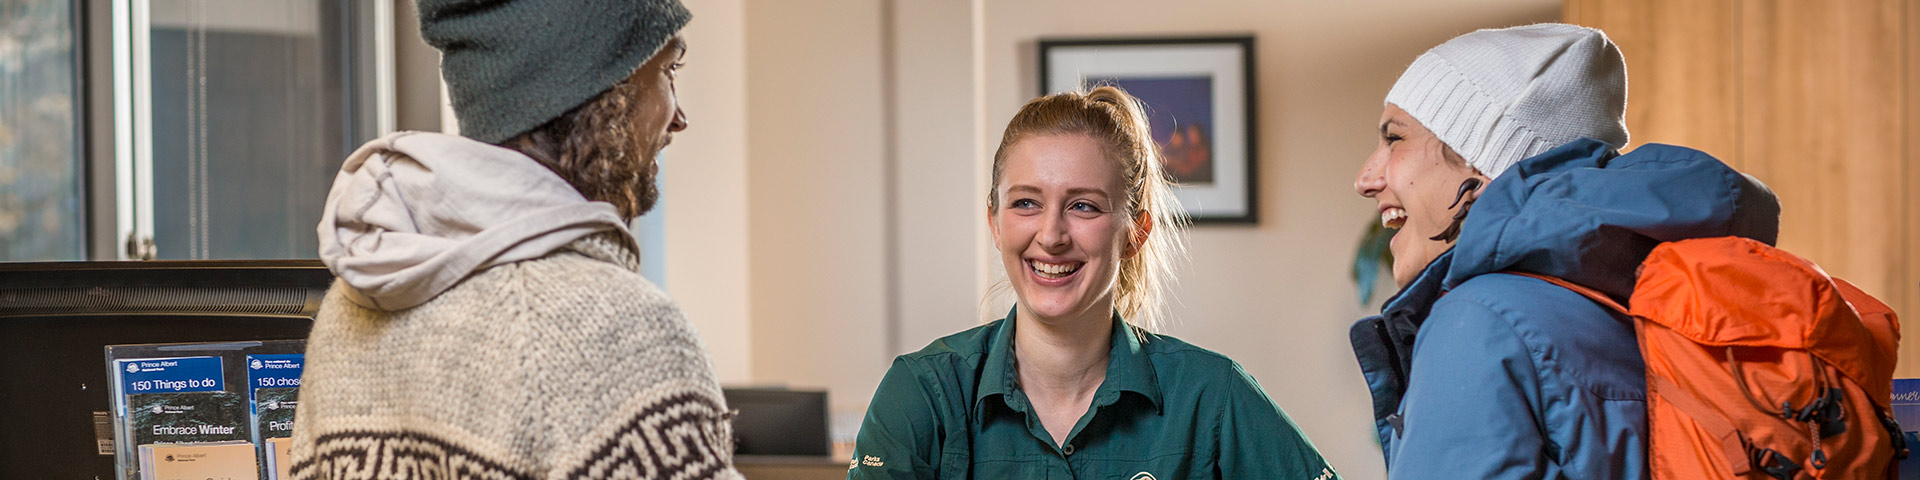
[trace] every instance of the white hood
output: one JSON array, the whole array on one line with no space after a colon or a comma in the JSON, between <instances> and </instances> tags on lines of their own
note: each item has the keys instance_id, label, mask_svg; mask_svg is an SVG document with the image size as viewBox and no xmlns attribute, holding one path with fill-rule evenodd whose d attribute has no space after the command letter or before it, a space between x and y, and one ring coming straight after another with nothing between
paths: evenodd
<instances>
[{"instance_id":1,"label":"white hood","mask_svg":"<svg viewBox=\"0 0 1920 480\"><path fill-rule=\"evenodd\" d=\"M347 298L364 307L390 311L411 308L434 298L472 273L497 265L542 257L578 239L601 232L616 231L638 252L630 231L613 204L589 201L553 172L519 152L458 136L421 132L397 132L369 142L350 154L333 183L318 228L320 259L349 287Z\"/></svg>"}]
</instances>

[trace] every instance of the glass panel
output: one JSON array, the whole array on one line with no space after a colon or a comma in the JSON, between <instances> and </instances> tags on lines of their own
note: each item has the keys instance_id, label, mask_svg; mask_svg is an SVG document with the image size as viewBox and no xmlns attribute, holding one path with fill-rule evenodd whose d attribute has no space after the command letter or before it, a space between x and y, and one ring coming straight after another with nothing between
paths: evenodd
<instances>
[{"instance_id":1,"label":"glass panel","mask_svg":"<svg viewBox=\"0 0 1920 480\"><path fill-rule=\"evenodd\" d=\"M314 258L317 248L315 229L326 195L340 163L352 149L373 137L371 33L373 3L348 0L153 0L151 29L154 236L159 259L225 259Z\"/></svg>"},{"instance_id":2,"label":"glass panel","mask_svg":"<svg viewBox=\"0 0 1920 480\"><path fill-rule=\"evenodd\" d=\"M81 156L76 134L79 121L76 86L74 2L63 0L0 0L0 261L83 260L84 226L81 180Z\"/></svg>"}]
</instances>

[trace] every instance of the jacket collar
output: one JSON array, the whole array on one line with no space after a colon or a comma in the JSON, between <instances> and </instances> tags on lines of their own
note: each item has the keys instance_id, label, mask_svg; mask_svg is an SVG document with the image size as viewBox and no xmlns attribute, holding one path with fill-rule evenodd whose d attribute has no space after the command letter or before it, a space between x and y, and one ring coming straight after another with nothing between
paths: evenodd
<instances>
[{"instance_id":1,"label":"jacket collar","mask_svg":"<svg viewBox=\"0 0 1920 480\"><path fill-rule=\"evenodd\" d=\"M1443 280L1452 263L1454 251L1450 249L1431 262L1414 281L1388 299L1380 315L1366 318L1356 323L1349 331L1350 341L1372 396L1375 419L1384 431L1385 421L1397 411L1405 391L1411 366L1411 353L1416 333L1438 298L1444 293ZM1382 432L1382 442L1387 441L1388 436Z\"/></svg>"},{"instance_id":2,"label":"jacket collar","mask_svg":"<svg viewBox=\"0 0 1920 480\"><path fill-rule=\"evenodd\" d=\"M1387 322L1389 330L1396 342L1411 346L1413 336L1430 311L1433 305L1446 290L1444 281L1451 268L1455 250L1449 249L1427 265L1414 281L1390 298L1383 307L1382 316Z\"/></svg>"},{"instance_id":3,"label":"jacket collar","mask_svg":"<svg viewBox=\"0 0 1920 480\"><path fill-rule=\"evenodd\" d=\"M1125 323L1116 311L1112 318L1111 344L1106 377L1096 393L1092 407L1097 408L1115 403L1122 392L1131 392L1145 399L1158 411L1163 398L1152 362L1141 338L1152 336ZM988 398L999 395L1009 407L1022 412L1029 411L1025 393L1016 394L1019 390L1013 342L1016 323L1016 310L1010 310L990 341L974 401L976 413Z\"/></svg>"}]
</instances>

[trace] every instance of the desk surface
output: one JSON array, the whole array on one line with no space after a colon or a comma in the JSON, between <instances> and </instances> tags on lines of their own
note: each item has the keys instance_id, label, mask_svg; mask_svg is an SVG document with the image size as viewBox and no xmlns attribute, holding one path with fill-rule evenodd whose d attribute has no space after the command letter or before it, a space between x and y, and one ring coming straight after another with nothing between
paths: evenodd
<instances>
[{"instance_id":1,"label":"desk surface","mask_svg":"<svg viewBox=\"0 0 1920 480\"><path fill-rule=\"evenodd\" d=\"M847 475L847 462L833 457L791 456L737 455L734 459L736 468L747 480L838 480L845 479Z\"/></svg>"}]
</instances>

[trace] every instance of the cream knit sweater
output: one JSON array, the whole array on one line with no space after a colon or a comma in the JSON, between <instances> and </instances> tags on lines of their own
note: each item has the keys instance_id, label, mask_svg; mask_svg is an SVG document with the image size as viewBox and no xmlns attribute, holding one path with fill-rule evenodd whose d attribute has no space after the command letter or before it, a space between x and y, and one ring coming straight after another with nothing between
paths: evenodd
<instances>
[{"instance_id":1,"label":"cream knit sweater","mask_svg":"<svg viewBox=\"0 0 1920 480\"><path fill-rule=\"evenodd\" d=\"M321 229L382 233L339 244L332 255L324 245L322 256L341 278L325 297L310 336L293 444L294 479L514 479L581 478L688 479L739 478L731 466L731 432L728 412L704 347L679 310L665 294L638 274L639 259L623 224L578 237L538 256L509 263L472 261L474 270L421 296L412 288L391 289L424 299L374 295L365 271L352 269L349 257L378 256L401 242L394 230L429 224L454 206L485 202L428 202L417 191L399 207L407 220L369 229L353 210L379 210L383 195L352 195L353 190L391 188L409 182L403 174L375 175L380 181L354 183L362 163L435 170L435 149L407 150L383 144L367 157L357 153L337 181ZM469 213L446 225L409 233L447 239L444 253L418 256L443 258L512 226L521 215L476 216ZM432 281L444 268L380 277L381 285ZM532 229L519 237L552 239L550 229ZM481 148L438 137L457 149ZM495 165L492 173L535 175L538 171L502 172ZM461 198L462 192L437 192L443 198Z\"/></svg>"}]
</instances>

